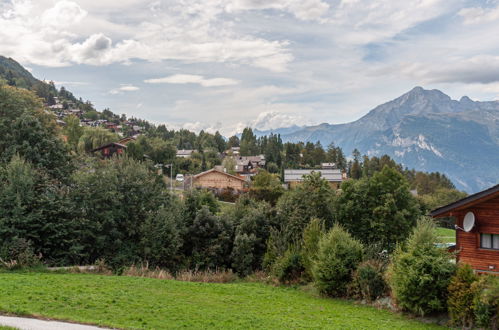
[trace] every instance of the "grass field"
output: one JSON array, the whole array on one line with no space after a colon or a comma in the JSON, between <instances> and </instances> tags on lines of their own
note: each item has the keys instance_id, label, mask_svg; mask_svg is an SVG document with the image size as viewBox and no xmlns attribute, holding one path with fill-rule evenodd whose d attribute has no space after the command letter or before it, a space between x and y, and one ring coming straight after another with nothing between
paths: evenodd
<instances>
[{"instance_id":1,"label":"grass field","mask_svg":"<svg viewBox=\"0 0 499 330\"><path fill-rule=\"evenodd\" d=\"M21 273L0 273L0 312L22 315L31 315L127 329L172 329L177 328L202 329L296 329L300 328L331 329L438 329L436 325L425 324L385 310L380 310L367 306L357 305L348 301L318 298L309 293L291 288L282 288L256 283L211 284L119 276L104 276L80 274Z\"/></svg>"},{"instance_id":2,"label":"grass field","mask_svg":"<svg viewBox=\"0 0 499 330\"><path fill-rule=\"evenodd\" d=\"M455 230L446 228L438 227L437 229L437 233L441 240L445 243L455 243Z\"/></svg>"}]
</instances>

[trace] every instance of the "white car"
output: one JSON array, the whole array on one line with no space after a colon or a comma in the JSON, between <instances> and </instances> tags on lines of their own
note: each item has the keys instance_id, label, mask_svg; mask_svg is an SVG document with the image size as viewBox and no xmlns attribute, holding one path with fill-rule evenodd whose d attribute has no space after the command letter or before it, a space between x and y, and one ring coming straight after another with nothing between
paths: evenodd
<instances>
[{"instance_id":1,"label":"white car","mask_svg":"<svg viewBox=\"0 0 499 330\"><path fill-rule=\"evenodd\" d=\"M181 182L185 181L184 180L184 175L182 174L177 174L176 177L176 181Z\"/></svg>"}]
</instances>

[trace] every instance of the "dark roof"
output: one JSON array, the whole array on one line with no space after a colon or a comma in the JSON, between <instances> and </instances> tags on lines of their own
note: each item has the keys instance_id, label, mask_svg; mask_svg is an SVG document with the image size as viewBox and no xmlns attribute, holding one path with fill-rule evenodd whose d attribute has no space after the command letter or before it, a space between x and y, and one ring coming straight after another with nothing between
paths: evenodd
<instances>
[{"instance_id":1,"label":"dark roof","mask_svg":"<svg viewBox=\"0 0 499 330\"><path fill-rule=\"evenodd\" d=\"M126 149L127 147L128 146L119 143L113 142L101 146L92 150L92 152L94 152L110 147L114 146L115 147Z\"/></svg>"},{"instance_id":2,"label":"dark roof","mask_svg":"<svg viewBox=\"0 0 499 330\"><path fill-rule=\"evenodd\" d=\"M449 204L436 209L430 212L430 216L435 217L443 215L453 210L467 206L477 201L488 197L492 198L495 194L499 192L499 185L495 185L495 186L480 192L474 194Z\"/></svg>"}]
</instances>

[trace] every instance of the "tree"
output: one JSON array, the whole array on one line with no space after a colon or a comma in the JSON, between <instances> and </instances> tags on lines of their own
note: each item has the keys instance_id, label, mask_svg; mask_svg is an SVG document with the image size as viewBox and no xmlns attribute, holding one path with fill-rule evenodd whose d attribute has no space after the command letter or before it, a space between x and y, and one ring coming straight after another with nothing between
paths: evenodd
<instances>
[{"instance_id":1,"label":"tree","mask_svg":"<svg viewBox=\"0 0 499 330\"><path fill-rule=\"evenodd\" d=\"M178 203L168 192L165 184L161 178L149 170L147 164L127 157L120 157L101 162L90 159L74 174L75 187L71 193L71 197L76 207L74 211L76 216L80 221L80 239L83 247L82 256L82 262L92 263L99 258L104 258L113 268L117 269L122 266L141 261L141 258L150 256L146 249L148 245L144 246L142 229L167 228L165 223L164 214L158 213L163 208L173 210L173 203ZM152 259L159 263L158 256ZM151 234L147 235L158 235L161 233Z\"/></svg>"},{"instance_id":2,"label":"tree","mask_svg":"<svg viewBox=\"0 0 499 330\"><path fill-rule=\"evenodd\" d=\"M414 226L419 215L417 200L411 195L406 179L396 170L385 166L382 171L374 174L372 178L366 178L356 181L347 181L342 184L342 192L335 201L335 212L336 220L346 228L353 236L358 238L367 244L378 243L391 252L397 243L406 239Z\"/></svg>"},{"instance_id":3,"label":"tree","mask_svg":"<svg viewBox=\"0 0 499 330\"><path fill-rule=\"evenodd\" d=\"M326 180L322 178L319 172L310 174L312 175L305 176L303 183L297 189L286 192L279 200L276 206L276 211L280 226L284 229L282 234L286 235L288 242L298 242L301 238L304 229L313 218L317 218L322 220L327 228L331 228L334 217L333 208L334 194L332 189Z\"/></svg>"},{"instance_id":4,"label":"tree","mask_svg":"<svg viewBox=\"0 0 499 330\"><path fill-rule=\"evenodd\" d=\"M84 128L80 125L80 121L78 117L72 115L67 117L66 118L66 125L64 128L64 133L67 137L67 142L70 147L71 150L76 151L77 151L79 141L84 132Z\"/></svg>"},{"instance_id":5,"label":"tree","mask_svg":"<svg viewBox=\"0 0 499 330\"><path fill-rule=\"evenodd\" d=\"M252 129L248 127L246 127L243 131L241 138L240 147L240 154L243 156L252 156L256 155L260 153L258 148L256 136L253 133Z\"/></svg>"},{"instance_id":6,"label":"tree","mask_svg":"<svg viewBox=\"0 0 499 330\"><path fill-rule=\"evenodd\" d=\"M227 144L227 148L238 147L240 146L240 139L235 135L230 137Z\"/></svg>"},{"instance_id":7,"label":"tree","mask_svg":"<svg viewBox=\"0 0 499 330\"><path fill-rule=\"evenodd\" d=\"M67 197L67 188L55 183L44 173L36 169L33 165L16 155L7 163L0 166L0 247L12 244L17 240L24 240L32 246L34 253L42 255L45 262L52 265L63 264L70 264L78 261L79 247L75 234L76 230L75 222L70 216L71 206Z\"/></svg>"},{"instance_id":8,"label":"tree","mask_svg":"<svg viewBox=\"0 0 499 330\"><path fill-rule=\"evenodd\" d=\"M118 140L118 135L100 127L94 128L88 127L84 129L83 135L80 138L78 144L78 150L81 154L85 152L88 153L92 151L92 150L101 146Z\"/></svg>"},{"instance_id":9,"label":"tree","mask_svg":"<svg viewBox=\"0 0 499 330\"><path fill-rule=\"evenodd\" d=\"M0 136L0 162L9 162L14 155L18 154L39 169L41 169L55 178L59 180L65 180L69 175L72 170L69 155L63 141L59 138L54 117L48 115L43 111L43 107L39 99L31 92L3 85L0 85L0 130L2 133Z\"/></svg>"},{"instance_id":10,"label":"tree","mask_svg":"<svg viewBox=\"0 0 499 330\"><path fill-rule=\"evenodd\" d=\"M321 293L332 296L344 296L346 293L347 284L351 281L352 273L356 268L358 264L362 261L364 249L362 243L354 238L339 225L335 225L329 232L319 240L317 256L313 265L313 276L315 285Z\"/></svg>"},{"instance_id":11,"label":"tree","mask_svg":"<svg viewBox=\"0 0 499 330\"><path fill-rule=\"evenodd\" d=\"M261 170L253 177L253 181L249 192L250 196L258 200L268 201L271 205L275 205L280 197L284 192L284 189L281 184L280 180L278 176L270 173L265 170Z\"/></svg>"},{"instance_id":12,"label":"tree","mask_svg":"<svg viewBox=\"0 0 499 330\"><path fill-rule=\"evenodd\" d=\"M220 153L225 151L227 147L227 144L225 140L221 134L217 131L216 132L214 136L214 141L217 147L218 152L220 152Z\"/></svg>"},{"instance_id":13,"label":"tree","mask_svg":"<svg viewBox=\"0 0 499 330\"><path fill-rule=\"evenodd\" d=\"M451 278L455 271L455 265L446 249L434 245L438 240L433 220L429 218L422 218L417 225L405 244L398 246L393 256L388 272L389 284L392 290L392 294L397 304L402 309L420 315L446 310L447 290Z\"/></svg>"}]
</instances>

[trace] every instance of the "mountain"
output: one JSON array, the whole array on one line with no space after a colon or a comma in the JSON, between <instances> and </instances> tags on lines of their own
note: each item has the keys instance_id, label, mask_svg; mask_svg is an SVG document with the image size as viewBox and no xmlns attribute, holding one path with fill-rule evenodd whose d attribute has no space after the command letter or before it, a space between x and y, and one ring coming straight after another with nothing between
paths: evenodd
<instances>
[{"instance_id":1,"label":"mountain","mask_svg":"<svg viewBox=\"0 0 499 330\"><path fill-rule=\"evenodd\" d=\"M487 188L499 182L499 101L477 102L465 96L459 100L453 100L447 95L438 90L427 90L417 87L407 93L391 101L377 107L361 118L351 123L335 125L325 124L294 129L274 130L274 133L279 133L284 141L319 141L325 146L333 142L347 152L357 148L361 153L373 156L387 154L405 166L422 171L438 171L445 174L461 189L471 193Z\"/></svg>"}]
</instances>

